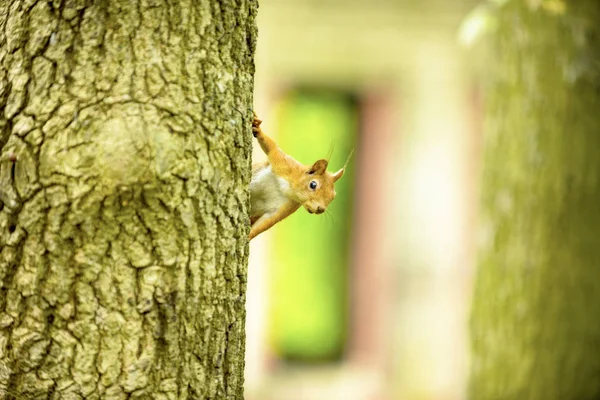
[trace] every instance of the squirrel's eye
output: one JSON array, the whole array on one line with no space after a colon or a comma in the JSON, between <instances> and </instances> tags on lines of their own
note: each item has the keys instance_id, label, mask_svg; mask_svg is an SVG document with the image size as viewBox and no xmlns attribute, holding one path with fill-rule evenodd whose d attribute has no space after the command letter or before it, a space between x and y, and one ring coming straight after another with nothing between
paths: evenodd
<instances>
[{"instance_id":1,"label":"squirrel's eye","mask_svg":"<svg viewBox=\"0 0 600 400\"><path fill-rule=\"evenodd\" d=\"M311 181L309 185L310 189L315 190L317 187L317 182L313 180L314 181Z\"/></svg>"}]
</instances>

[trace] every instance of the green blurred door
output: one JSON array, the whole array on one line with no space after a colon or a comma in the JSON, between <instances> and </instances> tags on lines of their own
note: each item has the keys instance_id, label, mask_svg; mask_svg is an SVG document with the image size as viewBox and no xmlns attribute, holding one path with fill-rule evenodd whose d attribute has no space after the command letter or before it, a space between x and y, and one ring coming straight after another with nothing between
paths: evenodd
<instances>
[{"instance_id":1,"label":"green blurred door","mask_svg":"<svg viewBox=\"0 0 600 400\"><path fill-rule=\"evenodd\" d=\"M351 159L345 175L336 185L337 196L330 205L326 214L311 215L302 209L274 228L274 242L275 255L271 269L271 291L272 307L270 315L272 343L277 354L284 359L298 361L332 361L340 358L343 353L347 335L348 317L349 243L352 224L353 164ZM333 147L328 170L333 171L342 167L355 143L358 123L357 105L352 97L344 93L322 90L298 90L290 93L280 104L277 111L277 141L282 149L304 164L309 164L320 158L326 158Z\"/></svg>"}]
</instances>

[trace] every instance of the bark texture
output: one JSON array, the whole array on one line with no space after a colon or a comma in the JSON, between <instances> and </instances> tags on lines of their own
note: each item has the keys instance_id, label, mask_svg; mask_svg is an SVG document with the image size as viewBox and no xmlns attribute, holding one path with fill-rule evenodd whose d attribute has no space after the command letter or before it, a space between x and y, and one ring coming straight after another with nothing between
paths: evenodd
<instances>
[{"instance_id":1,"label":"bark texture","mask_svg":"<svg viewBox=\"0 0 600 400\"><path fill-rule=\"evenodd\" d=\"M0 2L0 399L243 399L244 332L250 163L256 1L250 0L99 0L6 0ZM18 159L14 163L7 159L12 152Z\"/></svg>"},{"instance_id":2,"label":"bark texture","mask_svg":"<svg viewBox=\"0 0 600 400\"><path fill-rule=\"evenodd\" d=\"M600 321L598 317L600 308L600 118L600 3L595 0L574 1L507 1L498 11L498 29L493 38L495 56L490 65L491 84L488 101L482 193L482 218L481 247L472 314L472 334L473 356L470 398L475 400L502 399L576 400L600 398Z\"/></svg>"}]
</instances>

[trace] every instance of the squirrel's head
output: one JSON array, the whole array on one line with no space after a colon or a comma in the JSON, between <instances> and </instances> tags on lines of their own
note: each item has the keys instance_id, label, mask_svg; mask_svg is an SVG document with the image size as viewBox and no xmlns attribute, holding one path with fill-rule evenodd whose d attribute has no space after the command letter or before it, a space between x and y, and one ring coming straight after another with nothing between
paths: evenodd
<instances>
[{"instance_id":1,"label":"squirrel's head","mask_svg":"<svg viewBox=\"0 0 600 400\"><path fill-rule=\"evenodd\" d=\"M301 198L302 204L306 210L310 213L320 214L324 212L328 206L335 197L336 193L334 187L334 183L341 178L345 170L345 166L335 173L331 173L327 172L328 160L322 159L317 161L312 165L307 168L300 182L297 182L298 187L295 189Z\"/></svg>"}]
</instances>

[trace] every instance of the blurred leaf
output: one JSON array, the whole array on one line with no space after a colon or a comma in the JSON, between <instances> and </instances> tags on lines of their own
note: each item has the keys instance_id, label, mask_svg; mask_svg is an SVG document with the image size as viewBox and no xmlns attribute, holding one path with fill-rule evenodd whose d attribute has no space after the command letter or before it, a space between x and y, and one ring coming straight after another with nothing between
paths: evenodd
<instances>
[{"instance_id":1,"label":"blurred leaf","mask_svg":"<svg viewBox=\"0 0 600 400\"><path fill-rule=\"evenodd\" d=\"M491 4L487 3L482 3L474 8L463 20L459 28L458 39L460 44L466 47L472 47L482 36L495 30L498 22L494 16L495 7ZM507 0L495 0L498 4L502 4Z\"/></svg>"}]
</instances>

